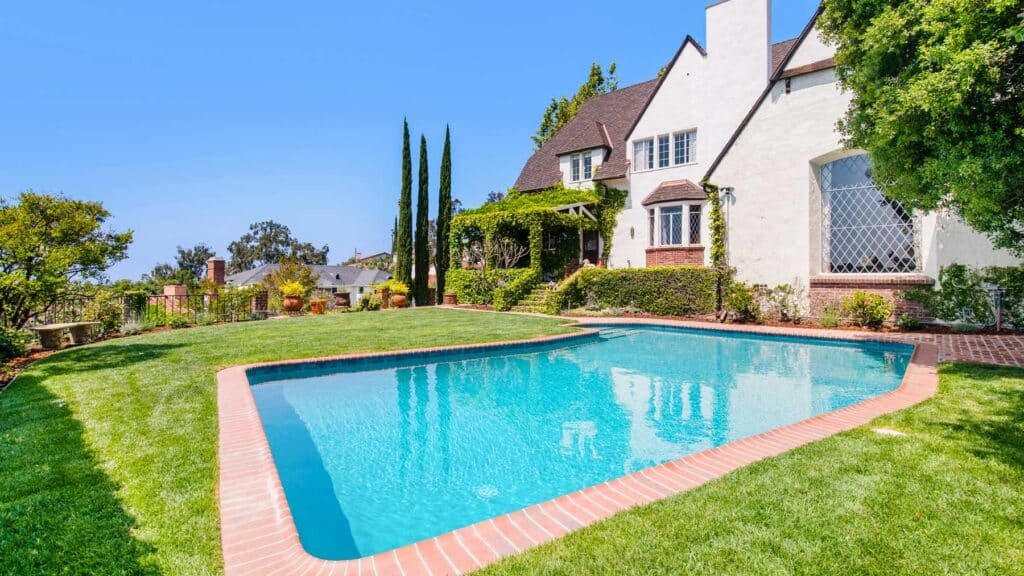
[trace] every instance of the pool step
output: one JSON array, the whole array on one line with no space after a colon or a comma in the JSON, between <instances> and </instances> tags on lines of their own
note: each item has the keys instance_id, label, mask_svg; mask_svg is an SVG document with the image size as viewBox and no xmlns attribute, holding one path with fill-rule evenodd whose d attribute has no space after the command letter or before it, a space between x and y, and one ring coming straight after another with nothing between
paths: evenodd
<instances>
[{"instance_id":1,"label":"pool step","mask_svg":"<svg viewBox=\"0 0 1024 576\"><path fill-rule=\"evenodd\" d=\"M635 335L641 333L635 329L617 329L604 329L600 331L600 338L607 340Z\"/></svg>"}]
</instances>

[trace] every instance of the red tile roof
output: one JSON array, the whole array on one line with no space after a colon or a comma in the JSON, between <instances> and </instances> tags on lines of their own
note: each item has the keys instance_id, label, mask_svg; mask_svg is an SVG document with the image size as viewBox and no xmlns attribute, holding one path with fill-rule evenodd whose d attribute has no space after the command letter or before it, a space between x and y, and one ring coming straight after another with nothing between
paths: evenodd
<instances>
[{"instance_id":1,"label":"red tile roof","mask_svg":"<svg viewBox=\"0 0 1024 576\"><path fill-rule=\"evenodd\" d=\"M673 201L694 200L704 200L708 197L702 188L691 181L683 179L663 182L649 195L643 200L642 205L646 206L654 204Z\"/></svg>"}]
</instances>

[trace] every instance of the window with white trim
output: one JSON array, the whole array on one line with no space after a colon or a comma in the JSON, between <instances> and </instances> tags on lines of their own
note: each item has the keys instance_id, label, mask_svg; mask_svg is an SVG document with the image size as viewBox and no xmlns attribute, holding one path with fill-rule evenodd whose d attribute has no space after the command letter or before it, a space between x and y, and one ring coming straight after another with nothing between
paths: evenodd
<instances>
[{"instance_id":1,"label":"window with white trim","mask_svg":"<svg viewBox=\"0 0 1024 576\"><path fill-rule=\"evenodd\" d=\"M576 182L580 181L580 155L577 154L570 157L570 182Z\"/></svg>"},{"instance_id":2,"label":"window with white trim","mask_svg":"<svg viewBox=\"0 0 1024 576\"><path fill-rule=\"evenodd\" d=\"M649 246L697 246L701 244L702 204L695 203L691 204L670 204L648 209L649 231Z\"/></svg>"},{"instance_id":3,"label":"window with white trim","mask_svg":"<svg viewBox=\"0 0 1024 576\"><path fill-rule=\"evenodd\" d=\"M670 164L670 138L668 134L664 135L658 136L658 168L668 167Z\"/></svg>"},{"instance_id":4,"label":"window with white trim","mask_svg":"<svg viewBox=\"0 0 1024 576\"><path fill-rule=\"evenodd\" d=\"M632 166L634 171L650 170L654 168L654 138L649 138L644 140L636 141L634 143L633 161Z\"/></svg>"},{"instance_id":5,"label":"window with white trim","mask_svg":"<svg viewBox=\"0 0 1024 576\"><path fill-rule=\"evenodd\" d=\"M591 152L587 152L583 154L583 180L592 180L592 159Z\"/></svg>"},{"instance_id":6,"label":"window with white trim","mask_svg":"<svg viewBox=\"0 0 1024 576\"><path fill-rule=\"evenodd\" d=\"M694 129L673 134L674 146L674 164L679 165L690 164L696 162L696 139L697 131Z\"/></svg>"}]
</instances>

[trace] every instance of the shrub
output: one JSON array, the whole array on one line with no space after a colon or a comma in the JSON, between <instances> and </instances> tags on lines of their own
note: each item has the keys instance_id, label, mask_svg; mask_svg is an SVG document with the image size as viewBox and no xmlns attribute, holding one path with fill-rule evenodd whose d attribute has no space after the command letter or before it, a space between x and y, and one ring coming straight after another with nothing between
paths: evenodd
<instances>
[{"instance_id":1,"label":"shrub","mask_svg":"<svg viewBox=\"0 0 1024 576\"><path fill-rule=\"evenodd\" d=\"M857 291L843 300L841 305L844 315L850 318L852 322L858 326L879 329L889 318L893 314L894 308L893 304L881 295L861 291Z\"/></svg>"},{"instance_id":2,"label":"shrub","mask_svg":"<svg viewBox=\"0 0 1024 576\"><path fill-rule=\"evenodd\" d=\"M1005 293L1002 304L1003 310L1003 324L1012 326L1019 330L1024 330L1024 266L1016 266L1014 267L992 267L985 269L985 280L1004 289Z\"/></svg>"},{"instance_id":3,"label":"shrub","mask_svg":"<svg viewBox=\"0 0 1024 576\"><path fill-rule=\"evenodd\" d=\"M984 278L982 274L963 265L955 264L941 268L939 275L939 288L935 290L928 288L910 290L904 296L909 300L917 302L930 311L936 318L949 322L970 322L987 323L992 321L991 299L983 286Z\"/></svg>"},{"instance_id":4,"label":"shrub","mask_svg":"<svg viewBox=\"0 0 1024 576\"><path fill-rule=\"evenodd\" d=\"M777 286L767 294L767 307L771 312L774 318L782 322L799 322L801 315L801 309L803 297L803 293L801 289L790 284L783 284Z\"/></svg>"},{"instance_id":5,"label":"shrub","mask_svg":"<svg viewBox=\"0 0 1024 576\"><path fill-rule=\"evenodd\" d=\"M124 318L125 310L120 298L109 292L105 291L101 291L96 294L86 310L86 316L90 319L94 321L100 322L100 329L103 334L110 334L117 333L120 329Z\"/></svg>"},{"instance_id":6,"label":"shrub","mask_svg":"<svg viewBox=\"0 0 1024 576\"><path fill-rule=\"evenodd\" d=\"M391 294L408 295L410 290L407 285L395 279L392 279L375 286L375 290L378 291L388 290Z\"/></svg>"},{"instance_id":7,"label":"shrub","mask_svg":"<svg viewBox=\"0 0 1024 576\"><path fill-rule=\"evenodd\" d=\"M507 288L512 283L531 273L530 269L522 268L516 269L488 269L486 273L477 269L453 269L448 272L446 283L446 292L457 294L460 304L488 305L494 303L496 288ZM502 298L506 298L510 295L506 294Z\"/></svg>"},{"instance_id":8,"label":"shrub","mask_svg":"<svg viewBox=\"0 0 1024 576\"><path fill-rule=\"evenodd\" d=\"M216 316L212 314L207 314L199 314L196 319L196 324L200 326L208 326L216 324L218 320Z\"/></svg>"},{"instance_id":9,"label":"shrub","mask_svg":"<svg viewBox=\"0 0 1024 576\"><path fill-rule=\"evenodd\" d=\"M168 319L167 325L172 328L176 329L189 327L190 323L187 317L181 314L171 314Z\"/></svg>"},{"instance_id":10,"label":"shrub","mask_svg":"<svg viewBox=\"0 0 1024 576\"><path fill-rule=\"evenodd\" d=\"M140 333L144 331L145 329L143 324L139 322L134 321L130 321L124 323L121 328L121 333L126 336L135 335Z\"/></svg>"},{"instance_id":11,"label":"shrub","mask_svg":"<svg viewBox=\"0 0 1024 576\"><path fill-rule=\"evenodd\" d=\"M820 321L821 325L826 328L835 328L839 326L841 318L839 312L833 307L826 307L823 311L822 317Z\"/></svg>"},{"instance_id":12,"label":"shrub","mask_svg":"<svg viewBox=\"0 0 1024 576\"><path fill-rule=\"evenodd\" d=\"M727 292L724 304L727 311L735 315L736 320L743 322L759 322L764 318L756 289L751 287L744 283L736 281L731 284Z\"/></svg>"},{"instance_id":13,"label":"shrub","mask_svg":"<svg viewBox=\"0 0 1024 576\"><path fill-rule=\"evenodd\" d=\"M281 283L278 287L281 294L286 297L301 297L305 295L307 288L301 283L295 280L291 280Z\"/></svg>"},{"instance_id":14,"label":"shrub","mask_svg":"<svg viewBox=\"0 0 1024 576\"><path fill-rule=\"evenodd\" d=\"M23 331L11 328L0 328L0 362L4 362L11 359L21 357L27 354L28 350L29 334Z\"/></svg>"},{"instance_id":15,"label":"shrub","mask_svg":"<svg viewBox=\"0 0 1024 576\"><path fill-rule=\"evenodd\" d=\"M380 310L382 306L382 301L380 296L374 292L366 295L361 299L359 300L358 309L362 311L373 311Z\"/></svg>"},{"instance_id":16,"label":"shrub","mask_svg":"<svg viewBox=\"0 0 1024 576\"><path fill-rule=\"evenodd\" d=\"M915 317L906 313L902 313L897 320L897 325L901 330L908 331L912 331L919 330L922 326L921 321Z\"/></svg>"},{"instance_id":17,"label":"shrub","mask_svg":"<svg viewBox=\"0 0 1024 576\"><path fill-rule=\"evenodd\" d=\"M516 269L504 286L499 286L494 289L493 296L494 310L503 311L509 310L516 304L528 295L540 282L541 278L539 273L532 269Z\"/></svg>"},{"instance_id":18,"label":"shrub","mask_svg":"<svg viewBox=\"0 0 1024 576\"><path fill-rule=\"evenodd\" d=\"M667 316L690 316L713 313L716 306L716 281L718 274L714 269L700 267L684 266L640 269L620 269L612 270L596 268L582 269L566 280L548 300L548 311L554 313L567 307L577 307L586 302L600 308L618 308L631 307L649 314Z\"/></svg>"},{"instance_id":19,"label":"shrub","mask_svg":"<svg viewBox=\"0 0 1024 576\"><path fill-rule=\"evenodd\" d=\"M169 315L165 307L161 304L147 304L144 313L144 322L152 325L156 327L166 326L169 318Z\"/></svg>"}]
</instances>

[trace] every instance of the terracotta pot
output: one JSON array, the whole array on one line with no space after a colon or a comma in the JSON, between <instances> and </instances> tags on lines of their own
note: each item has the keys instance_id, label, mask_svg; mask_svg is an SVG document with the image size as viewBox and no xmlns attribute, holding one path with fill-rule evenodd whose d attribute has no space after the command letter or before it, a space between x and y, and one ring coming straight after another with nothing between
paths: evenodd
<instances>
[{"instance_id":1,"label":"terracotta pot","mask_svg":"<svg viewBox=\"0 0 1024 576\"><path fill-rule=\"evenodd\" d=\"M351 307L351 297L349 292L341 292L335 294L335 307L340 308L347 308Z\"/></svg>"},{"instance_id":2,"label":"terracotta pot","mask_svg":"<svg viewBox=\"0 0 1024 576\"><path fill-rule=\"evenodd\" d=\"M443 305L453 306L458 304L458 298L456 293L447 293L443 295Z\"/></svg>"},{"instance_id":3,"label":"terracotta pot","mask_svg":"<svg viewBox=\"0 0 1024 576\"><path fill-rule=\"evenodd\" d=\"M393 294L390 298L390 302L393 307L400 308L405 308L408 304L408 299L406 295L398 294Z\"/></svg>"},{"instance_id":4,"label":"terracotta pot","mask_svg":"<svg viewBox=\"0 0 1024 576\"><path fill-rule=\"evenodd\" d=\"M386 289L382 290L378 290L377 293L381 300L382 304L381 309L388 309L390 306L390 291Z\"/></svg>"},{"instance_id":5,"label":"terracotta pot","mask_svg":"<svg viewBox=\"0 0 1024 576\"><path fill-rule=\"evenodd\" d=\"M326 309L326 300L310 300L310 311L314 314L320 315L324 313Z\"/></svg>"},{"instance_id":6,"label":"terracotta pot","mask_svg":"<svg viewBox=\"0 0 1024 576\"><path fill-rule=\"evenodd\" d=\"M283 299L282 306L286 312L297 312L301 311L303 304L303 299L298 296L285 296Z\"/></svg>"}]
</instances>

